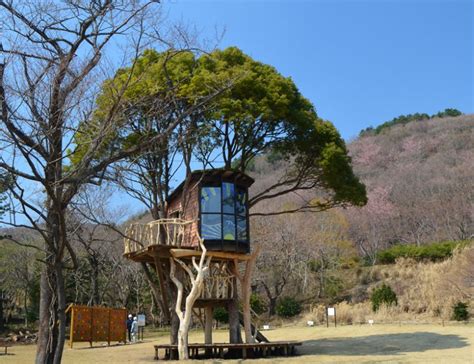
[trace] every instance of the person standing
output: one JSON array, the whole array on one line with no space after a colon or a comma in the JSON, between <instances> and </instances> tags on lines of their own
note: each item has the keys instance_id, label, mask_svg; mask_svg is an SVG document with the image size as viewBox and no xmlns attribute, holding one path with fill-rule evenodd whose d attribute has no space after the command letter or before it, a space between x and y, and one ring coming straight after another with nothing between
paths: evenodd
<instances>
[{"instance_id":1,"label":"person standing","mask_svg":"<svg viewBox=\"0 0 474 364\"><path fill-rule=\"evenodd\" d=\"M133 319L132 325L131 328L132 342L136 343L137 342L138 334L138 323L136 315Z\"/></svg>"},{"instance_id":2,"label":"person standing","mask_svg":"<svg viewBox=\"0 0 474 364\"><path fill-rule=\"evenodd\" d=\"M129 314L128 317L127 321L126 321L128 337L128 341L131 342L131 330L132 328L133 318L132 314Z\"/></svg>"}]
</instances>

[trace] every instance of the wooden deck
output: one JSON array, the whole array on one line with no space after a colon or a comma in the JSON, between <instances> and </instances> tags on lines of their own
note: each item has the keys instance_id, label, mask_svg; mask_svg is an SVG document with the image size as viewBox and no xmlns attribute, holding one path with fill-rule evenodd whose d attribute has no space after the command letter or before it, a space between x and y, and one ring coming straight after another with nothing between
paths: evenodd
<instances>
[{"instance_id":1,"label":"wooden deck","mask_svg":"<svg viewBox=\"0 0 474 364\"><path fill-rule=\"evenodd\" d=\"M252 343L231 344L227 343L200 344L194 343L188 345L189 355L190 359L228 358L258 358L274 356L290 356L296 354L296 346L301 346L303 342L293 341L280 341L276 342ZM155 360L177 360L178 356L177 345L161 344L163 345L155 345ZM160 358L160 350L162 350L164 355Z\"/></svg>"}]
</instances>

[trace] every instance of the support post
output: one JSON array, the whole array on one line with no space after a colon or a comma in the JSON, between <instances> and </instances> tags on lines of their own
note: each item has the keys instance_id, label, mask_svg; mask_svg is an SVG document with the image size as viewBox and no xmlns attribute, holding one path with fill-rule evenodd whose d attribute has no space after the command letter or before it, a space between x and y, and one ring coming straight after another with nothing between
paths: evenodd
<instances>
[{"instance_id":1,"label":"support post","mask_svg":"<svg viewBox=\"0 0 474 364\"><path fill-rule=\"evenodd\" d=\"M213 307L211 306L206 306L205 309L205 344L212 344L212 336L213 316ZM206 356L211 356L212 354L212 349L210 348L206 348Z\"/></svg>"},{"instance_id":2,"label":"support post","mask_svg":"<svg viewBox=\"0 0 474 364\"><path fill-rule=\"evenodd\" d=\"M242 343L242 338L240 329L239 310L239 298L237 286L236 278L232 278L233 282L233 286L235 287L234 292L233 290L234 295L229 302L227 306L228 313L229 317L229 342L234 344L238 344ZM230 264L234 264L233 269L235 271L239 268L235 266L236 262L230 262Z\"/></svg>"},{"instance_id":3,"label":"support post","mask_svg":"<svg viewBox=\"0 0 474 364\"><path fill-rule=\"evenodd\" d=\"M255 266L256 260L258 256L260 251L260 247L257 247L249 260L247 260L245 267L245 271L243 275L240 274L238 267L238 260L234 260L232 268L233 268L233 272L240 282L240 284L242 295L242 303L243 319L246 343L255 343L257 334L257 330L255 327L255 331L254 335L252 334L251 311L250 301L251 293L251 281L253 270Z\"/></svg>"},{"instance_id":4,"label":"support post","mask_svg":"<svg viewBox=\"0 0 474 364\"><path fill-rule=\"evenodd\" d=\"M165 286L165 280L161 263L157 255L156 257L155 255L154 260L156 273L157 273L159 282L162 299L163 305L163 315L165 318L165 322L166 320L169 324L171 322L170 311L170 306L168 300L168 292Z\"/></svg>"}]
</instances>

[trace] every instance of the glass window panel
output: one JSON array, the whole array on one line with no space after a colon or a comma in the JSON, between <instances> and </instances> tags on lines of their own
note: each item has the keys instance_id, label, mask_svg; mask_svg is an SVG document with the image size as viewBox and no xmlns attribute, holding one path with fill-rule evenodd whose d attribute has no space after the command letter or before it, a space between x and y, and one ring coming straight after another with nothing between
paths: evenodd
<instances>
[{"instance_id":1,"label":"glass window panel","mask_svg":"<svg viewBox=\"0 0 474 364\"><path fill-rule=\"evenodd\" d=\"M246 241L248 240L247 231L247 219L244 217L239 217L238 215L237 220L237 232L238 240L241 241Z\"/></svg>"},{"instance_id":2,"label":"glass window panel","mask_svg":"<svg viewBox=\"0 0 474 364\"><path fill-rule=\"evenodd\" d=\"M221 239L222 237L221 232L222 234L221 223L221 214L201 214L201 234L203 239Z\"/></svg>"},{"instance_id":3,"label":"glass window panel","mask_svg":"<svg viewBox=\"0 0 474 364\"><path fill-rule=\"evenodd\" d=\"M222 184L223 194L223 199L222 203L223 207L223 211L224 213L235 214L234 201L235 198L234 193L234 184L230 183L224 183Z\"/></svg>"},{"instance_id":4,"label":"glass window panel","mask_svg":"<svg viewBox=\"0 0 474 364\"><path fill-rule=\"evenodd\" d=\"M201 212L206 212L221 213L221 187L203 187L201 190Z\"/></svg>"},{"instance_id":5,"label":"glass window panel","mask_svg":"<svg viewBox=\"0 0 474 364\"><path fill-rule=\"evenodd\" d=\"M236 240L235 233L236 235L235 222L235 215L223 215L223 234L224 240Z\"/></svg>"},{"instance_id":6,"label":"glass window panel","mask_svg":"<svg viewBox=\"0 0 474 364\"><path fill-rule=\"evenodd\" d=\"M245 190L243 190L239 189L238 191L237 189L236 202L236 206L237 214L244 216L246 215L246 194Z\"/></svg>"}]
</instances>

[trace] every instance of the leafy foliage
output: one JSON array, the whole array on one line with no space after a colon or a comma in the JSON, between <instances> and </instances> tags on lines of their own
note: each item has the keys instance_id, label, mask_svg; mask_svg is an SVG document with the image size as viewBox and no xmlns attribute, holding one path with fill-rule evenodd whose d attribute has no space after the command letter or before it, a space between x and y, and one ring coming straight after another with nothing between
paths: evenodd
<instances>
[{"instance_id":1,"label":"leafy foliage","mask_svg":"<svg viewBox=\"0 0 474 364\"><path fill-rule=\"evenodd\" d=\"M372 294L371 298L372 306L373 311L375 312L379 309L382 304L391 305L397 305L397 297L394 291L389 286L384 283L380 287L375 289Z\"/></svg>"},{"instance_id":2,"label":"leafy foliage","mask_svg":"<svg viewBox=\"0 0 474 364\"><path fill-rule=\"evenodd\" d=\"M461 302L457 302L453 307L453 314L452 319L458 321L467 321L469 317L468 307L467 303Z\"/></svg>"},{"instance_id":3,"label":"leafy foliage","mask_svg":"<svg viewBox=\"0 0 474 364\"><path fill-rule=\"evenodd\" d=\"M469 241L460 242L458 241L449 241L445 242L441 242L422 246L410 245L396 245L388 249L378 252L377 257L378 264L394 264L399 257L410 258L419 261L431 261L433 262L443 260L449 257L451 257L453 252L457 247L464 246L470 243Z\"/></svg>"},{"instance_id":4,"label":"leafy foliage","mask_svg":"<svg viewBox=\"0 0 474 364\"><path fill-rule=\"evenodd\" d=\"M276 307L276 311L279 316L284 317L292 317L297 315L301 312L302 308L300 303L295 299L292 297L284 297L279 300L279 301Z\"/></svg>"},{"instance_id":5,"label":"leafy foliage","mask_svg":"<svg viewBox=\"0 0 474 364\"><path fill-rule=\"evenodd\" d=\"M437 117L437 118L450 117L454 117L462 115L462 112L456 109L452 108L448 108L444 110L432 115L431 116L425 113L418 113L405 115L401 115L389 121L383 123L374 128L375 127L369 127L361 131L360 134L361 136L374 134L376 135L380 133L384 130L393 126L398 125L403 125L413 121L421 121L431 119Z\"/></svg>"},{"instance_id":6,"label":"leafy foliage","mask_svg":"<svg viewBox=\"0 0 474 364\"><path fill-rule=\"evenodd\" d=\"M219 322L224 323L228 323L229 319L228 312L224 307L216 307L213 312L213 318Z\"/></svg>"},{"instance_id":7,"label":"leafy foliage","mask_svg":"<svg viewBox=\"0 0 474 364\"><path fill-rule=\"evenodd\" d=\"M185 124L161 145L153 145L144 157L148 161L151 155L156 159L182 153L185 149L205 165L211 164L216 155L222 156L224 168L244 171L252 169L255 157L270 150L293 162L281 186L291 186L293 190L315 188L325 189L328 193L326 201L314 201L308 208L330 207L343 204L364 205L366 201L365 187L354 173L345 143L332 123L319 118L312 104L303 97L292 80L279 74L274 67L254 60L235 46L199 56L191 52L182 52L175 54L170 51L160 53L153 50L147 50L135 61L134 66L119 70L114 77L105 82L97 101L97 107L92 120L83 126L81 135L76 138L77 148L71 159L73 164L80 164L82 157L81 148L89 142L90 136L107 117L117 98L122 100L123 109L116 120L117 128L106 148L96 151L98 160L114 149L132 145L151 133L161 133L192 106L200 105L200 101L208 96L210 90L223 90L202 107L198 107L181 121ZM147 161L147 173L159 174L164 168L160 163L151 169ZM176 86L170 92L169 83ZM128 85L124 93L118 91Z\"/></svg>"},{"instance_id":8,"label":"leafy foliage","mask_svg":"<svg viewBox=\"0 0 474 364\"><path fill-rule=\"evenodd\" d=\"M252 294L250 297L250 305L252 310L258 315L264 313L266 310L266 306L264 301L259 294Z\"/></svg>"}]
</instances>

